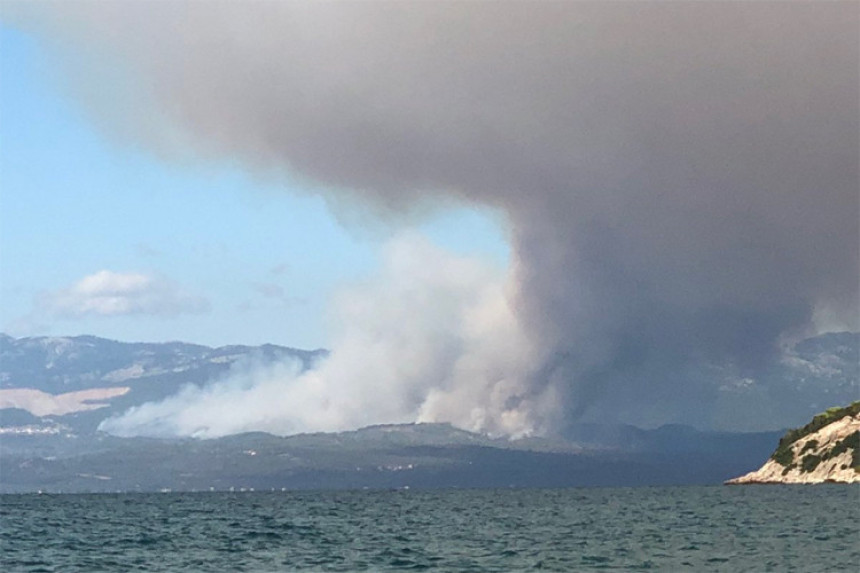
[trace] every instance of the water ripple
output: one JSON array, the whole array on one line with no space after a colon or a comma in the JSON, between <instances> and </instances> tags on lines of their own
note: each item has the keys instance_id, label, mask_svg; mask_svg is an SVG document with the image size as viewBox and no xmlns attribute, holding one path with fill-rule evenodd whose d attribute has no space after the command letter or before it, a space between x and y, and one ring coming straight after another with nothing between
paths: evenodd
<instances>
[{"instance_id":1,"label":"water ripple","mask_svg":"<svg viewBox=\"0 0 860 573\"><path fill-rule=\"evenodd\" d=\"M108 571L413 571L500 571L523 570L563 571L642 570L677 571L853 571L860 559L857 487L831 485L818 487L582 489L560 490L490 490L84 495L8 495L0 497L0 564L3 572Z\"/></svg>"}]
</instances>

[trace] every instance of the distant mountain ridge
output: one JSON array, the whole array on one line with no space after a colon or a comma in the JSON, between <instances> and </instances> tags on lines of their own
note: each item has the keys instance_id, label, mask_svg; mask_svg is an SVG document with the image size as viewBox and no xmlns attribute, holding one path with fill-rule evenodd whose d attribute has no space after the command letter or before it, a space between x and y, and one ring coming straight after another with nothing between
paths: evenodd
<instances>
[{"instance_id":1,"label":"distant mountain ridge","mask_svg":"<svg viewBox=\"0 0 860 573\"><path fill-rule=\"evenodd\" d=\"M216 348L183 342L149 343L120 342L93 336L16 338L0 333L0 388L20 388L29 387L52 393L59 393L109 385L117 385L132 379L182 372L188 373L214 366L214 370L222 370L221 366L252 355L267 361L294 359L300 361L305 368L328 353L324 349L305 350L268 344L257 346L231 345Z\"/></svg>"},{"instance_id":2,"label":"distant mountain ridge","mask_svg":"<svg viewBox=\"0 0 860 573\"><path fill-rule=\"evenodd\" d=\"M92 336L15 338L0 333L0 427L9 427L11 419L21 417L9 411L15 409L36 413L32 404L41 398L23 390L34 390L50 395L41 397L42 403L53 396L63 396L86 390L128 388L128 392L105 401L105 407L91 410L82 409L65 415L36 416L46 425L61 423L80 433L93 432L103 419L137 405L171 396L186 384L204 385L225 376L234 365L247 360L261 365L294 361L300 371L306 369L327 355L326 349L304 350L267 344L259 346L232 345L214 348L181 342L153 343L127 343Z\"/></svg>"},{"instance_id":3,"label":"distant mountain ridge","mask_svg":"<svg viewBox=\"0 0 860 573\"><path fill-rule=\"evenodd\" d=\"M698 430L690 426L672 424L649 430L623 424L573 423L557 438L496 439L440 424L377 425L349 432L306 434L284 437L255 432L204 440L185 438L121 438L96 431L101 421L137 405L173 395L185 384L204 386L229 375L233 368L294 362L298 370L309 368L328 354L325 350L308 351L271 345L210 347L184 343L123 343L91 336L14 338L0 334L0 405L0 491L129 491L300 488L473 487L539 487L718 483L753 469L773 451L783 430L743 433ZM839 333L801 341L763 380L727 385L725 392L739 402L750 401L750 415L757 415L757 401L776 395L802 404L810 395L831 405L857 393L858 333ZM55 413L79 407L68 414Z\"/></svg>"},{"instance_id":4,"label":"distant mountain ridge","mask_svg":"<svg viewBox=\"0 0 860 573\"><path fill-rule=\"evenodd\" d=\"M148 402L159 401L175 394L185 385L205 386L221 379L244 362L260 365L294 362L298 370L308 369L327 355L326 349L305 350L273 345L250 346L234 345L215 348L182 342L152 343L127 343L92 336L15 338L0 333L0 428L10 425L11 409L51 413L39 416L47 424L61 423L79 432L93 432L102 420ZM835 404L850 402L860 396L860 333L826 333L799 342L753 380L737 374L728 365L708 370L712 386L711 406L721 424L712 427L728 431L767 431L802 423L815 413ZM584 443L607 444L636 442L638 427L615 424L608 427L603 419L596 424L573 423L563 432L565 437ZM82 404L100 399L100 408L88 409ZM106 389L85 395L69 395L76 391ZM24 389L36 390L48 395L9 391ZM118 395L118 388L129 388L124 394Z\"/></svg>"}]
</instances>

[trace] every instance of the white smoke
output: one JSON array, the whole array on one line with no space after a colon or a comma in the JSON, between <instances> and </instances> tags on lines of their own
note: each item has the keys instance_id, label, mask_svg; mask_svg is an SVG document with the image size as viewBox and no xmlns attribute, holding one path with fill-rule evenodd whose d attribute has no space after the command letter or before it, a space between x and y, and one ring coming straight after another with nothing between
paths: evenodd
<instances>
[{"instance_id":1,"label":"white smoke","mask_svg":"<svg viewBox=\"0 0 860 573\"><path fill-rule=\"evenodd\" d=\"M387 248L383 272L376 278L342 293L335 302L335 322L342 329L335 338L333 354L316 368L301 374L296 365L242 366L225 379L205 387L190 386L161 402L145 404L104 422L101 429L117 435L192 436L208 438L249 431L264 431L281 435L317 431L339 431L379 423L422 422L448 422L471 431L518 436L544 432L553 420L555 402L552 387L535 394L527 385L529 365L538 361L509 304L509 275L480 261L449 254L412 235L394 240Z\"/></svg>"}]
</instances>

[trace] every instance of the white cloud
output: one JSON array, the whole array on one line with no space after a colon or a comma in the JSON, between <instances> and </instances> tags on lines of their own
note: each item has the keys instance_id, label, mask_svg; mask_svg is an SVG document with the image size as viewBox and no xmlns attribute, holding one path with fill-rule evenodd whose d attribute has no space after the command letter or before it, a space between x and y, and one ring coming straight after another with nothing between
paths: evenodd
<instances>
[{"instance_id":1,"label":"white cloud","mask_svg":"<svg viewBox=\"0 0 860 573\"><path fill-rule=\"evenodd\" d=\"M178 285L163 277L135 272L116 272L108 270L102 270L84 277L69 287L41 294L39 298L39 306L50 316L58 318L77 318L93 316L104 316L149 315L170 317L182 314L206 312L210 306L205 298L184 292Z\"/></svg>"}]
</instances>

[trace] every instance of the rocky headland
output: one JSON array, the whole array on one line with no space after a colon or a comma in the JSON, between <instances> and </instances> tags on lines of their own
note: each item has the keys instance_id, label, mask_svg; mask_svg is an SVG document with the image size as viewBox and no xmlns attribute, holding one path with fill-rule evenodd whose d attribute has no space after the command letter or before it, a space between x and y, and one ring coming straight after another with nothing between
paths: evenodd
<instances>
[{"instance_id":1,"label":"rocky headland","mask_svg":"<svg viewBox=\"0 0 860 573\"><path fill-rule=\"evenodd\" d=\"M832 408L817 416L808 425L790 431L781 439L775 452L760 469L725 482L730 485L741 484L810 484L830 482L841 483L860 483L860 400L846 407Z\"/></svg>"}]
</instances>

